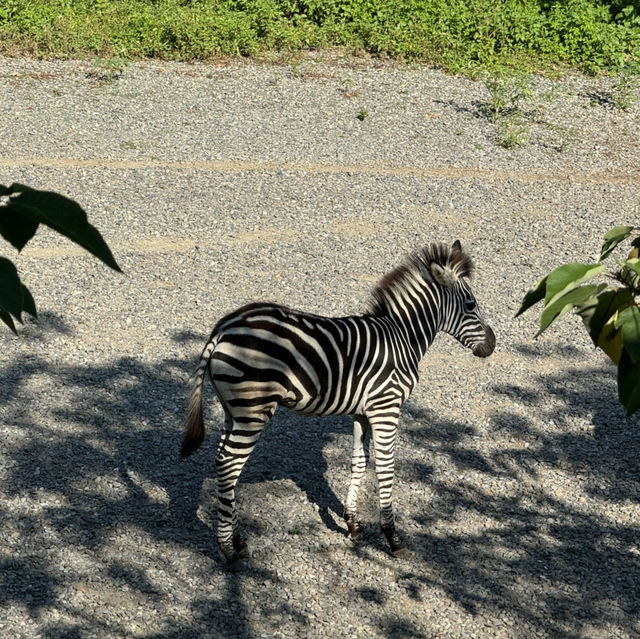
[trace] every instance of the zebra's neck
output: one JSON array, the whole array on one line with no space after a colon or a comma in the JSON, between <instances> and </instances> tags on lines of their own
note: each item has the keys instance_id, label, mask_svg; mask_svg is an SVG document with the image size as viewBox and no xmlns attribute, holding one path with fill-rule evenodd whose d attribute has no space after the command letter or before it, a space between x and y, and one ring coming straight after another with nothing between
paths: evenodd
<instances>
[{"instance_id":1,"label":"zebra's neck","mask_svg":"<svg viewBox=\"0 0 640 639\"><path fill-rule=\"evenodd\" d=\"M416 363L420 361L427 351L441 327L442 317L442 302L440 288L434 283L422 281L416 282L411 285L406 281L402 287L394 287L385 291L383 299L379 298L377 307L374 314L391 322L408 346Z\"/></svg>"}]
</instances>

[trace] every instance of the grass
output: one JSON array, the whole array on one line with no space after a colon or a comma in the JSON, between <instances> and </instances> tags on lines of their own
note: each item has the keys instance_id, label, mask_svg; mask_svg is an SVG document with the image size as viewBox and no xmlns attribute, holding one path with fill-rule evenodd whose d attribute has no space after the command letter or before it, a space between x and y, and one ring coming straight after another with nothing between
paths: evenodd
<instances>
[{"instance_id":1,"label":"grass","mask_svg":"<svg viewBox=\"0 0 640 639\"><path fill-rule=\"evenodd\" d=\"M481 107L486 116L494 122L507 118L518 115L520 111L520 106L523 101L531 98L530 80L527 76L495 75L485 79L485 86L489 93L489 100Z\"/></svg>"},{"instance_id":2,"label":"grass","mask_svg":"<svg viewBox=\"0 0 640 639\"><path fill-rule=\"evenodd\" d=\"M529 140L530 132L527 122L527 117L523 109L524 104L532 98L532 93L530 87L530 77L523 75L492 75L485 79L484 83L490 98L480 106L480 112L492 122L497 125L498 134L497 145L510 150L525 145Z\"/></svg>"},{"instance_id":3,"label":"grass","mask_svg":"<svg viewBox=\"0 0 640 639\"><path fill-rule=\"evenodd\" d=\"M106 59L98 58L94 60L93 66L97 70L91 75L96 79L107 84L112 84L116 79L120 77L129 64L129 60L122 58L112 58Z\"/></svg>"},{"instance_id":4,"label":"grass","mask_svg":"<svg viewBox=\"0 0 640 639\"><path fill-rule=\"evenodd\" d=\"M570 65L592 73L636 67L640 62L640 2L636 0L493 0L397 0L390 2L363 0L1 0L0 5L0 53L12 55L28 55L45 58L98 57L105 59L136 59L150 57L175 60L208 60L228 56L264 56L274 52L296 52L308 49L339 47L343 52L437 65L452 72L474 75L481 71L504 68L528 71Z\"/></svg>"},{"instance_id":5,"label":"grass","mask_svg":"<svg viewBox=\"0 0 640 639\"><path fill-rule=\"evenodd\" d=\"M616 82L612 89L611 96L611 101L615 108L620 111L629 111L638 100L637 93L639 85L638 76L623 71L618 77Z\"/></svg>"}]
</instances>

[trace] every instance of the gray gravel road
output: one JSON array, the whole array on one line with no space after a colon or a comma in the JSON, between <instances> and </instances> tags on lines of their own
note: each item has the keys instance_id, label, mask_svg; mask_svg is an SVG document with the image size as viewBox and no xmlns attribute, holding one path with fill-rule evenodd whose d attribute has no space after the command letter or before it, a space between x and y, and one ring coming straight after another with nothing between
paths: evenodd
<instances>
[{"instance_id":1,"label":"gray gravel road","mask_svg":"<svg viewBox=\"0 0 640 639\"><path fill-rule=\"evenodd\" d=\"M616 401L615 371L591 345L572 317L535 342L536 312L513 320L523 294L541 275L562 262L592 259L606 230L619 223L640 223L640 108L618 112L611 80L536 78L532 97L521 106L529 143L511 151L496 144L504 133L482 110L490 96L484 84L425 70L309 58L292 67L248 64L190 65L150 62L130 65L119 77L105 77L89 62L41 62L0 59L0 183L17 181L67 194L81 202L112 248L125 274L117 275L52 233L42 232L15 261L40 306L40 320L22 327L19 338L0 330L0 636L49 638L164 637L608 638L640 636L640 420L626 418ZM183 463L178 458L188 378L215 319L251 300L272 300L330 315L363 311L372 284L404 254L430 241L461 239L477 261L474 287L497 333L498 348L490 359L479 361L448 338L440 338L423 363L421 384L402 412L395 499L399 525L411 549L408 560L393 560L378 530L375 479L369 470L361 493L366 542L352 548L340 517L348 481L350 437L347 419L305 419L279 411L246 468L239 491L241 518L253 556L243 574L228 574L215 547L214 453L219 412L208 394L209 435L201 451Z\"/></svg>"}]
</instances>

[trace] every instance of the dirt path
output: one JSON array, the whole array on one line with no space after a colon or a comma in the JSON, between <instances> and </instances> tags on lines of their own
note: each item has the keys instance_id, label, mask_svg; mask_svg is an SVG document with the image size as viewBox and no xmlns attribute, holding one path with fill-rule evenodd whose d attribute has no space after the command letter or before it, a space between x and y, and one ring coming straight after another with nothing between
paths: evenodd
<instances>
[{"instance_id":1,"label":"dirt path","mask_svg":"<svg viewBox=\"0 0 640 639\"><path fill-rule=\"evenodd\" d=\"M90 159L69 159L33 157L0 158L0 165L7 168L22 167L72 169L88 168L117 170L148 169L165 169L176 171L194 170L219 173L258 172L274 173L279 172L311 174L321 175L325 174L370 175L378 176L431 178L455 180L474 180L484 182L496 182L511 181L529 183L545 183L566 182L574 184L635 185L640 184L640 170L621 171L567 172L540 172L495 170L476 168L428 167L365 165L339 165L266 162L192 161L178 162L162 161L112 160L100 158Z\"/></svg>"}]
</instances>

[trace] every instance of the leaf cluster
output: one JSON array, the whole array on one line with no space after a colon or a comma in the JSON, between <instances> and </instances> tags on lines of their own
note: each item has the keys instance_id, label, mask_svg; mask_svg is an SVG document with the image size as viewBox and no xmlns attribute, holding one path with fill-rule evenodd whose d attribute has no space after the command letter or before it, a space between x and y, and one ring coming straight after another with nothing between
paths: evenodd
<instances>
[{"instance_id":1,"label":"leaf cluster","mask_svg":"<svg viewBox=\"0 0 640 639\"><path fill-rule=\"evenodd\" d=\"M640 408L640 306L638 300L640 293L640 233L631 242L632 248L626 259L619 262L615 270L609 272L603 263L620 243L628 239L634 231L633 226L619 226L610 230L605 236L598 262L594 264L571 263L560 266L544 277L526 294L516 317L540 301L544 301L537 338L559 317L571 311L578 314L595 346L604 351L618 367L618 389L620 401L630 415ZM607 274L610 282L592 283L595 277Z\"/></svg>"},{"instance_id":2,"label":"leaf cluster","mask_svg":"<svg viewBox=\"0 0 640 639\"><path fill-rule=\"evenodd\" d=\"M76 243L116 271L121 271L108 246L97 229L88 222L86 213L76 202L55 192L37 190L21 184L15 183L7 187L0 184L0 236L20 252L34 236L40 224L44 224ZM25 313L35 318L37 314L35 302L28 288L22 283L15 265L7 258L0 256L0 318L15 334L16 330L15 321L22 322Z\"/></svg>"}]
</instances>

